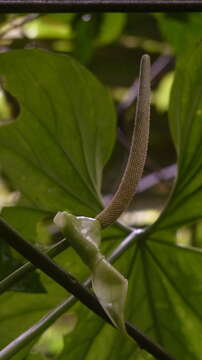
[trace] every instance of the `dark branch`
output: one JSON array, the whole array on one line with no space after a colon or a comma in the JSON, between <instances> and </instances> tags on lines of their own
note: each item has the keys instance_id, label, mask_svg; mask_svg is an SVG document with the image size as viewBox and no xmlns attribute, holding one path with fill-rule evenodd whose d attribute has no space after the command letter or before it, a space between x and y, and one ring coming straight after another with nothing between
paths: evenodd
<instances>
[{"instance_id":1,"label":"dark branch","mask_svg":"<svg viewBox=\"0 0 202 360\"><path fill-rule=\"evenodd\" d=\"M35 270L36 268L37 267L32 264L33 263L27 262L6 277L2 280L0 282L0 294L1 294L9 289L12 285L16 284L16 282L23 278L29 273ZM56 256L63 251L69 246L68 240L67 239L63 239L51 247L46 251L46 254L51 258Z\"/></svg>"},{"instance_id":2,"label":"dark branch","mask_svg":"<svg viewBox=\"0 0 202 360\"><path fill-rule=\"evenodd\" d=\"M0 220L0 229L1 237L11 246L28 260L34 265L45 273L60 285L75 296L80 299L81 302L88 306L88 305L93 306L92 301L92 297L91 293L82 286L79 283L70 273L64 270L58 265L51 260L48 255L45 254L38 249L30 243L25 240L14 230L1 219ZM99 304L95 307L95 311L101 316L107 317Z\"/></svg>"},{"instance_id":3,"label":"dark branch","mask_svg":"<svg viewBox=\"0 0 202 360\"><path fill-rule=\"evenodd\" d=\"M71 12L101 12L112 11L116 12L129 11L145 11L149 12L166 11L198 11L202 10L202 4L201 0L0 0L0 11L3 12Z\"/></svg>"},{"instance_id":4,"label":"dark branch","mask_svg":"<svg viewBox=\"0 0 202 360\"><path fill-rule=\"evenodd\" d=\"M30 261L38 268L40 269L64 288L71 293L76 297L85 305L95 313L101 317L106 321L112 325L110 320L102 308L95 296L87 289L81 284L69 273L53 262L47 255L43 253L28 242L23 239L20 235L9 226L0 218L0 226L1 236L16 250ZM154 343L142 333L126 321L126 329L129 335L137 342L139 346L147 351L154 356L159 360L173 360L175 359L168 354L158 345Z\"/></svg>"}]
</instances>

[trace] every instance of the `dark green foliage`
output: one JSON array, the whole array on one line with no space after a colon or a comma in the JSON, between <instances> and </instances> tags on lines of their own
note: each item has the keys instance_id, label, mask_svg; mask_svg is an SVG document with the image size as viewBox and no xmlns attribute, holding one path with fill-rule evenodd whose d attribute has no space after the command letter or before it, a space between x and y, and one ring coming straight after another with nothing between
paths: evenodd
<instances>
[{"instance_id":1,"label":"dark green foliage","mask_svg":"<svg viewBox=\"0 0 202 360\"><path fill-rule=\"evenodd\" d=\"M71 57L41 50L29 49L10 51L0 55L0 71L4 86L19 102L20 113L16 120L0 128L0 162L2 171L8 178L13 187L21 192L21 198L17 206L4 208L2 217L28 240L37 243L39 223L45 219L51 220L57 212L67 210L76 215L96 216L102 207L101 190L103 169L111 155L115 139L115 113L111 98L105 89L91 73ZM202 349L200 338L202 330L202 251L198 248L179 245L176 240L176 232L183 226L195 225L202 217L202 51L199 25L201 14L175 18L161 14L157 17L163 32L174 46L178 55L169 108L169 123L173 141L177 154L178 174L168 202L157 221L145 232L140 234L115 262L115 266L130 281L125 318L160 345L176 359L191 360L200 360ZM55 358L59 360L134 360L152 360L150 355L139 349L137 345L92 313L78 302L70 309L77 314L77 322L73 332L64 336L64 347L61 353ZM66 297L66 292L43 274L32 273L12 289L0 298L0 319L1 349L38 320ZM87 46L74 54L85 62L91 58L95 46L107 45L118 39L127 18L120 13L116 19L113 14L106 14L103 18L103 24L109 23L113 25L113 37L106 33L98 20L96 37L92 38L89 28L83 33L81 29L87 25L74 17L62 21L77 24L77 41L81 41L81 35L91 39ZM88 270L70 247L56 258L57 263L71 272L82 282L88 274ZM6 276L22 263L1 239L0 278ZM115 225L103 231L104 243L101 250L107 255L129 232ZM41 360L41 354L29 354L32 343L14 356L14 360ZM195 243L200 244L198 237Z\"/></svg>"}]
</instances>

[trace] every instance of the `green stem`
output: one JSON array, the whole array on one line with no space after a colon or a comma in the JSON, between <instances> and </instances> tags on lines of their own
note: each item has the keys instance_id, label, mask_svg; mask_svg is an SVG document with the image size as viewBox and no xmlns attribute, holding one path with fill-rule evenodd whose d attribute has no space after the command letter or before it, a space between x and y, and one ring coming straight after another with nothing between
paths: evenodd
<instances>
[{"instance_id":1,"label":"green stem","mask_svg":"<svg viewBox=\"0 0 202 360\"><path fill-rule=\"evenodd\" d=\"M0 281L0 295L6 291L14 285L18 281L22 279L27 274L35 270L36 270L36 266L31 263L32 262L27 262L10 274L7 277ZM53 245L53 246L46 251L44 252L51 258L53 258L58 255L63 251L69 246L69 244L67 239L62 239L62 240ZM123 224L119 222L116 222L117 227L129 233L134 230L132 228Z\"/></svg>"},{"instance_id":2,"label":"green stem","mask_svg":"<svg viewBox=\"0 0 202 360\"><path fill-rule=\"evenodd\" d=\"M30 243L22 238L19 234L1 219L0 220L0 230L2 238L16 250L34 264L38 268L69 292L74 295L85 305L89 307L99 315L104 317L104 319L108 319L104 311L101 306L96 300L95 296L89 291L80 283L67 271L63 270L59 265L52 261L49 257L34 246Z\"/></svg>"},{"instance_id":3,"label":"green stem","mask_svg":"<svg viewBox=\"0 0 202 360\"><path fill-rule=\"evenodd\" d=\"M24 277L24 276L30 272L34 271L37 268L32 263L28 262L23 265L7 276L7 277L0 281L0 294L1 294L7 290L18 281ZM62 240L50 247L45 253L51 258L56 256L63 251L69 246L68 240L66 239L62 239Z\"/></svg>"}]
</instances>

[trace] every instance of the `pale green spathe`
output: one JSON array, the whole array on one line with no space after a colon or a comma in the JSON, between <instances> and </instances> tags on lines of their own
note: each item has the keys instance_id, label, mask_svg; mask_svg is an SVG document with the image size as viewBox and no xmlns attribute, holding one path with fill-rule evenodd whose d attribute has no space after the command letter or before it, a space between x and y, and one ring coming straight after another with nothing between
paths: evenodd
<instances>
[{"instance_id":1,"label":"pale green spathe","mask_svg":"<svg viewBox=\"0 0 202 360\"><path fill-rule=\"evenodd\" d=\"M85 263L92 271L92 287L101 305L115 326L125 332L124 310L127 294L128 282L104 257L101 253L99 247L101 240L101 227L99 221L95 219L86 217L77 217L65 211L63 212L58 212L54 219L55 223L69 240L72 246L77 252Z\"/></svg>"}]
</instances>

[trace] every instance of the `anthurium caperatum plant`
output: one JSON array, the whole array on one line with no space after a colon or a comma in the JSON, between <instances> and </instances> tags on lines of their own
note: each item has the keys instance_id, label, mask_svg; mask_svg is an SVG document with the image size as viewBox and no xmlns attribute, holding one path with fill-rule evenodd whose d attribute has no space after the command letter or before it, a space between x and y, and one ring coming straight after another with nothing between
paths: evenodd
<instances>
[{"instance_id":1,"label":"anthurium caperatum plant","mask_svg":"<svg viewBox=\"0 0 202 360\"><path fill-rule=\"evenodd\" d=\"M0 261L1 272L3 276L0 285L0 322L1 344L0 359L31 359L30 351L41 334L62 314L71 309L77 316L77 322L73 330L64 337L64 348L56 358L63 360L111 359L200 359L202 348L199 338L202 328L202 307L201 286L202 254L200 249L178 245L174 234L182 226L198 221L202 214L202 175L201 171L202 129L202 46L199 44L178 60L170 101L169 122L178 160L178 174L167 204L155 223L140 233L119 223L119 217L127 207L133 197L144 168L149 137L150 79L150 59L147 54L142 57L140 67L139 92L134 120L134 127L128 160L118 188L109 204L104 207L101 194L102 177L103 169L110 157L115 140L116 130L116 119L114 105L108 92L90 72L71 57L36 49L14 50L0 54L0 73L4 87L18 102L20 111L16 120L0 127L0 164L12 187L20 191L20 199L15 206L4 208L1 214L1 253L6 255L13 264L13 248L30 262L17 268L12 266L6 274L4 256ZM38 225L44 220L54 223L64 238L46 251L40 249L38 245ZM29 282L24 281L29 272ZM42 271L33 272L37 268Z\"/></svg>"}]
</instances>

